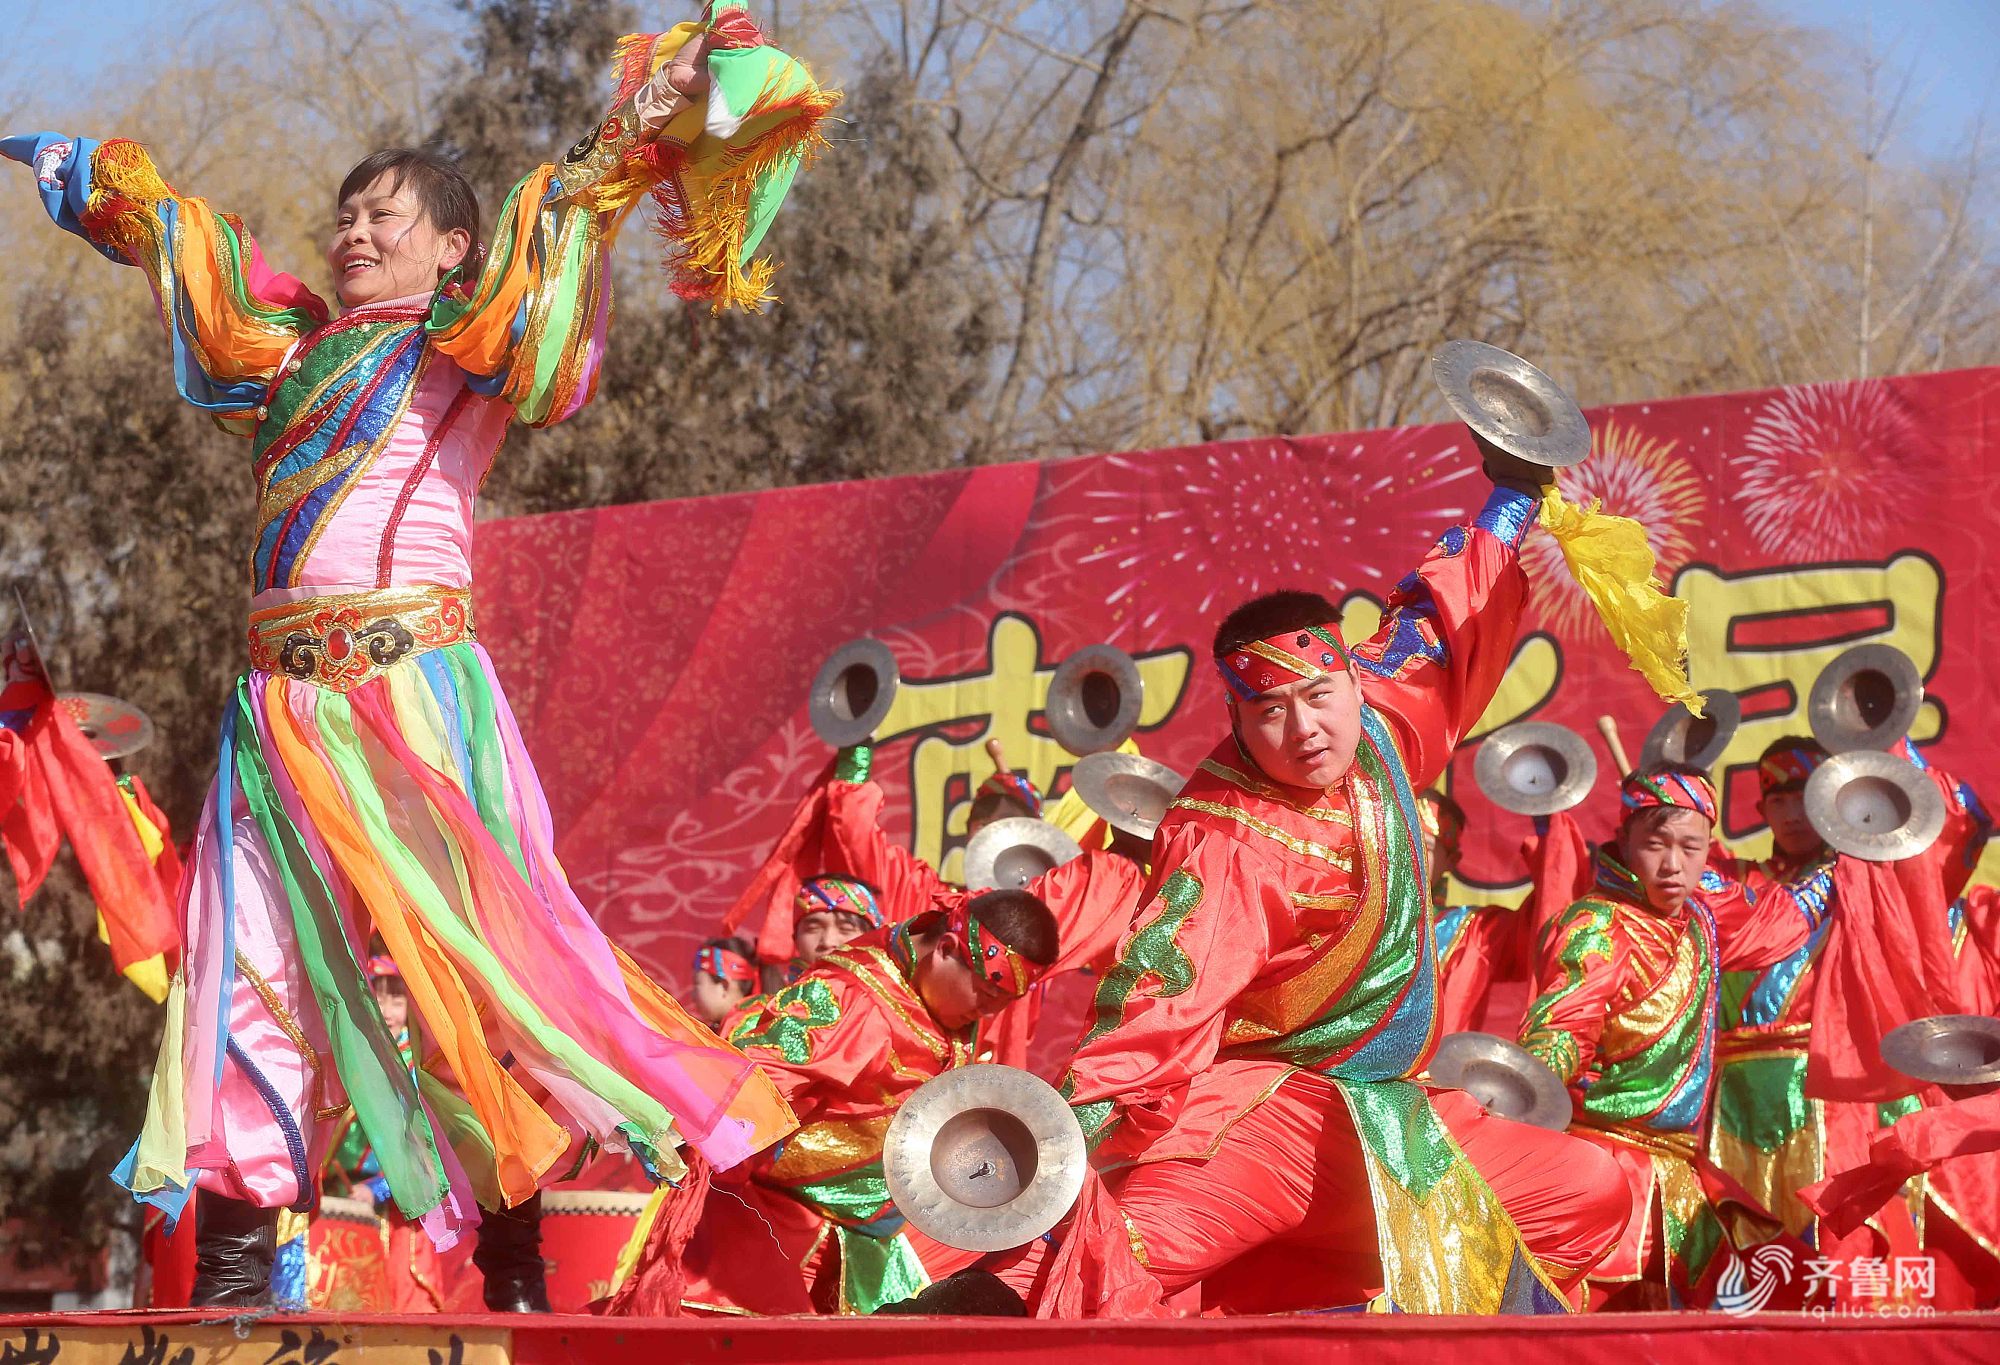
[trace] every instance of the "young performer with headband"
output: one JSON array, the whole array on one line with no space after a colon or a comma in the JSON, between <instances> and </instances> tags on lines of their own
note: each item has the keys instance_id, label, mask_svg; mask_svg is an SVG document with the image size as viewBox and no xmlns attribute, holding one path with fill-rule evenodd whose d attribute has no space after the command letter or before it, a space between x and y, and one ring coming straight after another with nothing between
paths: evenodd
<instances>
[{"instance_id":1,"label":"young performer with headband","mask_svg":"<svg viewBox=\"0 0 2000 1365\"><path fill-rule=\"evenodd\" d=\"M974 1059L980 1021L1024 996L1058 954L1055 925L1046 907L1026 892L995 889L835 949L791 985L744 1008L728 1024L727 1037L773 1078L801 1121L798 1132L739 1172L717 1177L704 1205L699 1181L657 1194L634 1237L631 1273L613 1297L610 1312L649 1316L689 1309L773 1313L865 1313L904 1299L975 1257L935 1245L908 1228L887 1197L882 1166L882 1143L895 1110L925 1081Z\"/></svg>"},{"instance_id":2,"label":"young performer with headband","mask_svg":"<svg viewBox=\"0 0 2000 1365\"><path fill-rule=\"evenodd\" d=\"M572 415L594 392L611 312L612 243L630 210L649 192L660 202L675 290L719 306L763 301L771 270L753 254L834 99L734 9L621 43L612 111L556 162L528 173L501 207L494 242L480 249L478 204L465 177L437 155L402 148L373 155L352 169L331 206L326 252L340 311L267 265L240 221L170 188L139 144L44 133L0 139L0 153L32 166L46 211L109 258L140 267L155 292L182 395L250 442L260 510L250 560L249 664L221 725L221 769L197 833L182 899L185 963L173 982L147 1126L117 1176L139 1198L179 1212L199 1186L202 1251L196 1304L257 1304L266 1292L276 1209L306 1205L335 1120L352 1106L399 1209L448 1245L490 1207L524 1204L584 1140L635 1152L663 1179L677 1175L684 1141L721 1167L746 1159L790 1127L776 1093L610 945L570 889L554 853L548 806L473 623L470 558L475 491L513 421L542 426ZM372 929L396 956L435 1069L404 1067L363 982L361 955Z\"/></svg>"},{"instance_id":3,"label":"young performer with headband","mask_svg":"<svg viewBox=\"0 0 2000 1365\"><path fill-rule=\"evenodd\" d=\"M1824 917L1829 874L1821 867L1790 886L1772 885L1754 899L1707 866L1718 796L1704 774L1682 765L1664 765L1627 778L1621 789L1623 816L1616 841L1597 850L1595 889L1551 921L1541 944L1537 997L1530 1006L1520 1041L1570 1086L1576 1109L1571 1129L1616 1157L1632 1211L1622 1240L1589 1276L1595 1306L1706 1308L1725 1259L1715 1253L1778 1239L1783 1229L1760 1203L1701 1156L1700 1142L1711 1101L1720 974L1726 969L1756 967L1781 959L1807 941Z\"/></svg>"},{"instance_id":4,"label":"young performer with headband","mask_svg":"<svg viewBox=\"0 0 2000 1365\"><path fill-rule=\"evenodd\" d=\"M1611 1161L1584 1142L1487 1117L1468 1097L1417 1082L1435 1043L1436 967L1426 857L1415 793L1434 780L1492 697L1509 658L1526 589L1516 552L1535 515L1534 470L1495 453L1488 462L1500 485L1473 521L1447 531L1420 567L1394 590L1378 635L1350 651L1324 596L1292 591L1257 599L1230 613L1214 640L1231 728L1180 793L1157 832L1145 896L1096 995L1095 1012L1064 1083L1100 1171L1054 1238L996 1259L992 1266L1043 1315L1090 1316L1169 1311L1274 1311L1379 1301L1412 1312L1561 1311L1564 1291L1615 1241L1626 1215Z\"/></svg>"},{"instance_id":5,"label":"young performer with headband","mask_svg":"<svg viewBox=\"0 0 2000 1365\"><path fill-rule=\"evenodd\" d=\"M750 945L740 938L724 937L705 940L697 949L693 960L689 1004L694 1015L712 1029L719 1030L730 1013L759 992L760 977Z\"/></svg>"}]
</instances>

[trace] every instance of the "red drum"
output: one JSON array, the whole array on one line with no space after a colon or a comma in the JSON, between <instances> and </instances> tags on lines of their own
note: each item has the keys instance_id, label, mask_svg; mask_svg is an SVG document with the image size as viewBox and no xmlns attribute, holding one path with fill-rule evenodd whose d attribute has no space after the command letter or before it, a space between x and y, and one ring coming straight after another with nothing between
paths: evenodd
<instances>
[{"instance_id":1,"label":"red drum","mask_svg":"<svg viewBox=\"0 0 2000 1365\"><path fill-rule=\"evenodd\" d=\"M307 1294L312 1311L347 1312L390 1312L395 1308L388 1255L388 1229L368 1200L324 1196L308 1227Z\"/></svg>"},{"instance_id":2,"label":"red drum","mask_svg":"<svg viewBox=\"0 0 2000 1365\"><path fill-rule=\"evenodd\" d=\"M646 1192L562 1190L542 1193L541 1245L547 1266L547 1285L552 1309L559 1313L577 1313L609 1294L618 1256L631 1235L650 1197Z\"/></svg>"}]
</instances>

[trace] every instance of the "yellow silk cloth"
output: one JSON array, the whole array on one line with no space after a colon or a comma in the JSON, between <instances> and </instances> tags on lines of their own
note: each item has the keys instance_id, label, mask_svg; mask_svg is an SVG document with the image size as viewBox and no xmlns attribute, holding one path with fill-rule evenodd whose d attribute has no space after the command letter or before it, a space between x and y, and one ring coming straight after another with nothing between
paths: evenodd
<instances>
[{"instance_id":1,"label":"yellow silk cloth","mask_svg":"<svg viewBox=\"0 0 2000 1365\"><path fill-rule=\"evenodd\" d=\"M1656 558L1641 522L1602 512L1596 499L1585 509L1569 503L1552 484L1544 491L1539 522L1555 539L1570 573L1592 603L1616 644L1663 701L1681 703L1697 718L1703 714L1703 702L1687 678L1687 602L1667 594L1656 578Z\"/></svg>"}]
</instances>

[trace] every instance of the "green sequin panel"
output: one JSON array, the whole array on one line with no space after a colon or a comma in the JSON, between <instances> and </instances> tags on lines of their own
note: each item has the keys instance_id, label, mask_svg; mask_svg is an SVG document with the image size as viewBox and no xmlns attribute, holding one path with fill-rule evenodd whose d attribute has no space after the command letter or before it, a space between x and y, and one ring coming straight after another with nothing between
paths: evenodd
<instances>
[{"instance_id":1,"label":"green sequin panel","mask_svg":"<svg viewBox=\"0 0 2000 1365\"><path fill-rule=\"evenodd\" d=\"M1728 1134L1763 1151L1775 1152L1812 1122L1812 1108L1804 1092L1806 1057L1776 1056L1731 1062L1719 1068L1714 1122Z\"/></svg>"},{"instance_id":2,"label":"green sequin panel","mask_svg":"<svg viewBox=\"0 0 2000 1365\"><path fill-rule=\"evenodd\" d=\"M739 1049L763 1048L775 1052L791 1065L805 1065L811 1058L812 1034L833 1025L839 1018L839 1007L831 990L823 981L807 978L778 991L761 1012L743 1019L728 1040Z\"/></svg>"},{"instance_id":3,"label":"green sequin panel","mask_svg":"<svg viewBox=\"0 0 2000 1365\"><path fill-rule=\"evenodd\" d=\"M1159 913L1135 933L1124 955L1101 981L1094 997L1094 1022L1078 1047L1085 1047L1113 1031L1123 1020L1132 995L1145 981L1154 981L1153 996L1166 999L1185 993L1194 983L1195 967L1175 939L1181 927L1202 901L1203 886L1199 879L1181 869L1168 876L1154 900Z\"/></svg>"}]
</instances>

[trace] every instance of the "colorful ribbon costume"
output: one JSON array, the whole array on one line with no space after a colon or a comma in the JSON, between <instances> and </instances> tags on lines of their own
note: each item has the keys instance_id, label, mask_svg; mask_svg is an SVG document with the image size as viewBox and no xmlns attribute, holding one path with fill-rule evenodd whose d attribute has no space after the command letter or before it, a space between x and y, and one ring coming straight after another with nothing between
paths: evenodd
<instances>
[{"instance_id":1,"label":"colorful ribbon costume","mask_svg":"<svg viewBox=\"0 0 2000 1365\"><path fill-rule=\"evenodd\" d=\"M117 1176L138 1197L177 1213L196 1184L264 1206L308 1205L334 1123L351 1106L399 1209L446 1245L487 1206L522 1202L579 1143L633 1150L662 1179L678 1175L683 1141L719 1168L740 1162L790 1129L783 1101L749 1063L705 1032L600 933L556 862L549 809L485 650L476 642L470 590L473 497L511 422L551 424L581 408L597 384L611 309L611 245L630 208L648 192L666 200L677 289L722 305L761 298L770 272L750 256L833 99L733 9L715 18L709 93L653 128L637 108L649 81L703 26L624 40L614 110L558 163L530 172L501 206L490 250L473 277L422 296L361 306L337 317L296 279L272 272L240 222L169 188L139 145L46 134L0 139L0 153L33 165L45 207L60 225L147 274L169 335L181 394L250 439L259 506L252 550L251 664L222 716L220 772L203 811L182 896L185 965L173 981L147 1125ZM360 963L372 928L401 966L421 1033L438 1055L416 1073L403 1066L368 994Z\"/></svg>"}]
</instances>

